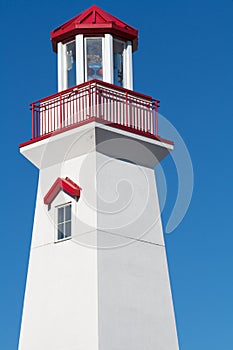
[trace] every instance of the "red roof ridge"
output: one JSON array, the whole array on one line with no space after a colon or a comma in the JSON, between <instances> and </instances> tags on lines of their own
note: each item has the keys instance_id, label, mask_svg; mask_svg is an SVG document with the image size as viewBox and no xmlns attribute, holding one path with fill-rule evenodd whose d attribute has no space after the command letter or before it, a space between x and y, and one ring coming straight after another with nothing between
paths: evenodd
<instances>
[{"instance_id":1,"label":"red roof ridge","mask_svg":"<svg viewBox=\"0 0 233 350\"><path fill-rule=\"evenodd\" d=\"M133 41L135 50L137 49L138 31L133 27L124 22L116 17L105 11L96 5L93 5L77 15L52 31L51 32L51 38L53 46L54 51L57 51L57 43L60 42L74 39L75 35L80 34L99 34L103 34L107 33L115 35L120 37L125 40Z\"/></svg>"},{"instance_id":2,"label":"red roof ridge","mask_svg":"<svg viewBox=\"0 0 233 350\"><path fill-rule=\"evenodd\" d=\"M48 205L51 204L51 203L60 191L62 190L72 197L76 199L80 197L81 187L80 187L68 177L64 178L62 178L58 177L51 187L47 193L44 197L44 204Z\"/></svg>"}]
</instances>

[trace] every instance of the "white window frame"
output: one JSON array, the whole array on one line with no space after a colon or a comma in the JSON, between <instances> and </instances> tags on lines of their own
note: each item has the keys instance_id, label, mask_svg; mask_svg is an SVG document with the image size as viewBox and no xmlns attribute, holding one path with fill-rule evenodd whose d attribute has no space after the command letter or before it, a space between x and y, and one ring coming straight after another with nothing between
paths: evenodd
<instances>
[{"instance_id":1,"label":"white window frame","mask_svg":"<svg viewBox=\"0 0 233 350\"><path fill-rule=\"evenodd\" d=\"M104 41L105 37L100 36L96 36L92 37L86 36L88 37L84 37L84 51L83 60L84 78L84 82L87 82L87 60L86 56L87 52L87 39L102 39L102 60L103 76L103 80L104 82L105 70L105 57L104 50L105 46Z\"/></svg>"},{"instance_id":2,"label":"white window frame","mask_svg":"<svg viewBox=\"0 0 233 350\"><path fill-rule=\"evenodd\" d=\"M66 69L67 63L67 48L66 48L68 44L73 43L75 44L75 55L77 59L77 54L76 42L76 38L74 38L74 39L64 44L64 49L65 61L64 72L65 76L66 88L69 88L68 83L68 70ZM77 84L77 60L76 58L75 61L75 82L74 86L78 85Z\"/></svg>"},{"instance_id":3,"label":"white window frame","mask_svg":"<svg viewBox=\"0 0 233 350\"><path fill-rule=\"evenodd\" d=\"M118 38L113 38L113 42L112 44L113 50L112 48L113 54L112 52L113 58L112 64L113 70L113 85L114 83L114 41L116 41L120 43L124 43L123 56L123 72L122 87L124 88L126 84L125 84L127 80L126 69L126 62L127 64L126 55L126 42L124 40L116 39Z\"/></svg>"},{"instance_id":4,"label":"white window frame","mask_svg":"<svg viewBox=\"0 0 233 350\"><path fill-rule=\"evenodd\" d=\"M58 57L57 58L58 62L57 66L58 70L57 75L58 73L58 90L59 92L67 89L68 87L68 76L66 68L66 45L70 43L71 42L75 41L76 53L76 74L75 85L77 85L77 74L79 65L82 66L80 63L82 62L77 62L78 53L77 44L77 40L76 35L75 39L71 40L68 42L64 44L63 44L60 42L59 42L57 47L58 47L57 53Z\"/></svg>"},{"instance_id":5,"label":"white window frame","mask_svg":"<svg viewBox=\"0 0 233 350\"><path fill-rule=\"evenodd\" d=\"M123 87L127 88L125 89L133 90L133 60L132 58L133 54L132 43L131 41L127 41L126 43L125 50L125 62L124 79L124 83Z\"/></svg>"},{"instance_id":6,"label":"white window frame","mask_svg":"<svg viewBox=\"0 0 233 350\"><path fill-rule=\"evenodd\" d=\"M76 84L78 85L84 83L84 38L83 34L79 34L77 35L76 36Z\"/></svg>"},{"instance_id":7,"label":"white window frame","mask_svg":"<svg viewBox=\"0 0 233 350\"><path fill-rule=\"evenodd\" d=\"M104 67L103 72L103 81L113 84L114 80L113 54L113 36L110 34L105 34L104 41L104 45L103 50L104 54L103 59L103 63Z\"/></svg>"},{"instance_id":8,"label":"white window frame","mask_svg":"<svg viewBox=\"0 0 233 350\"><path fill-rule=\"evenodd\" d=\"M55 206L55 228L54 239L55 243L60 242L64 242L62 241L68 240L72 238L72 234L73 230L72 226L73 222L72 217L72 202L70 201L65 203L64 203L60 205ZM71 220L70 218L71 226L71 232L70 236L65 237L61 239L58 238L58 209L60 208L67 207L65 206L70 206L71 208ZM69 222L67 221L63 221L63 223L65 222Z\"/></svg>"},{"instance_id":9,"label":"white window frame","mask_svg":"<svg viewBox=\"0 0 233 350\"><path fill-rule=\"evenodd\" d=\"M59 42L57 46L57 65L58 83L58 90L59 92L65 89L64 76L64 48L62 42Z\"/></svg>"}]
</instances>

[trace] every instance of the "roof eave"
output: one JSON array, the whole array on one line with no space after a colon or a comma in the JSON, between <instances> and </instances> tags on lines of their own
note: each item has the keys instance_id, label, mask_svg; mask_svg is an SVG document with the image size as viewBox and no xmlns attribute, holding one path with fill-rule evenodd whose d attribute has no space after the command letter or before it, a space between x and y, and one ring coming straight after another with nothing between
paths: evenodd
<instances>
[{"instance_id":1,"label":"roof eave","mask_svg":"<svg viewBox=\"0 0 233 350\"><path fill-rule=\"evenodd\" d=\"M111 34L122 39L126 41L133 41L133 51L136 51L138 46L138 32L130 30L123 28L119 28L112 23L105 24L101 25L97 25L93 24L88 26L86 24L77 26L68 31L59 30L60 33L51 32L51 39L54 52L57 52L57 44L60 42L66 42L74 39L76 35L80 34L89 35L98 35Z\"/></svg>"}]
</instances>

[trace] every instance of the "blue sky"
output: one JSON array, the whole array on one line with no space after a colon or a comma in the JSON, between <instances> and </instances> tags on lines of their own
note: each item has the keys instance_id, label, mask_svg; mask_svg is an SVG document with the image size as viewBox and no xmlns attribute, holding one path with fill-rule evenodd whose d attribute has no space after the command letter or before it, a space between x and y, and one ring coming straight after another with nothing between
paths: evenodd
<instances>
[{"instance_id":1,"label":"blue sky","mask_svg":"<svg viewBox=\"0 0 233 350\"><path fill-rule=\"evenodd\" d=\"M119 0L114 2L98 1L97 5L135 27L139 30L139 48L134 57L134 89L162 100L160 112L175 126L185 142L191 156L195 179L193 198L186 216L178 228L170 234L165 235L180 345L181 350L231 349L233 345L233 282L232 278L233 260L232 248L233 242L233 185L233 159L232 154L233 108L232 104L233 82L233 47L232 43L233 1L202 0L150 1L146 0L137 4L133 1ZM36 169L19 154L18 144L29 139L31 130L29 103L56 92L56 56L52 51L49 35L50 31L93 4L89 1L55 0L35 2L27 0L1 0L0 5L2 36L0 61L1 65L1 180L2 184L0 266L0 349L9 350L17 349L29 252L38 174ZM177 195L177 173L172 161L169 156L162 164L167 179L168 194L162 222L166 225Z\"/></svg>"}]
</instances>

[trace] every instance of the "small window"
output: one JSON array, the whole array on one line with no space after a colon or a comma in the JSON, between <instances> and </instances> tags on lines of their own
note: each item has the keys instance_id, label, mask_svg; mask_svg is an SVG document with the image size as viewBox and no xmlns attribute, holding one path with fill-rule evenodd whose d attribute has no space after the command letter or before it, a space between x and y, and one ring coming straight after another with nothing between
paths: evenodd
<instances>
[{"instance_id":1,"label":"small window","mask_svg":"<svg viewBox=\"0 0 233 350\"><path fill-rule=\"evenodd\" d=\"M85 38L85 81L88 81L94 79L103 80L103 72L102 51L102 38Z\"/></svg>"},{"instance_id":2,"label":"small window","mask_svg":"<svg viewBox=\"0 0 233 350\"><path fill-rule=\"evenodd\" d=\"M66 63L67 81L67 88L71 87L76 85L76 48L75 41L72 41L66 44Z\"/></svg>"},{"instance_id":3,"label":"small window","mask_svg":"<svg viewBox=\"0 0 233 350\"><path fill-rule=\"evenodd\" d=\"M67 238L71 236L71 204L68 204L57 208L57 240L61 240Z\"/></svg>"},{"instance_id":4,"label":"small window","mask_svg":"<svg viewBox=\"0 0 233 350\"><path fill-rule=\"evenodd\" d=\"M113 44L114 62L114 84L119 86L123 87L123 78L124 74L123 67L124 61L123 63L123 58L125 46L125 42L115 39L114 40Z\"/></svg>"}]
</instances>

